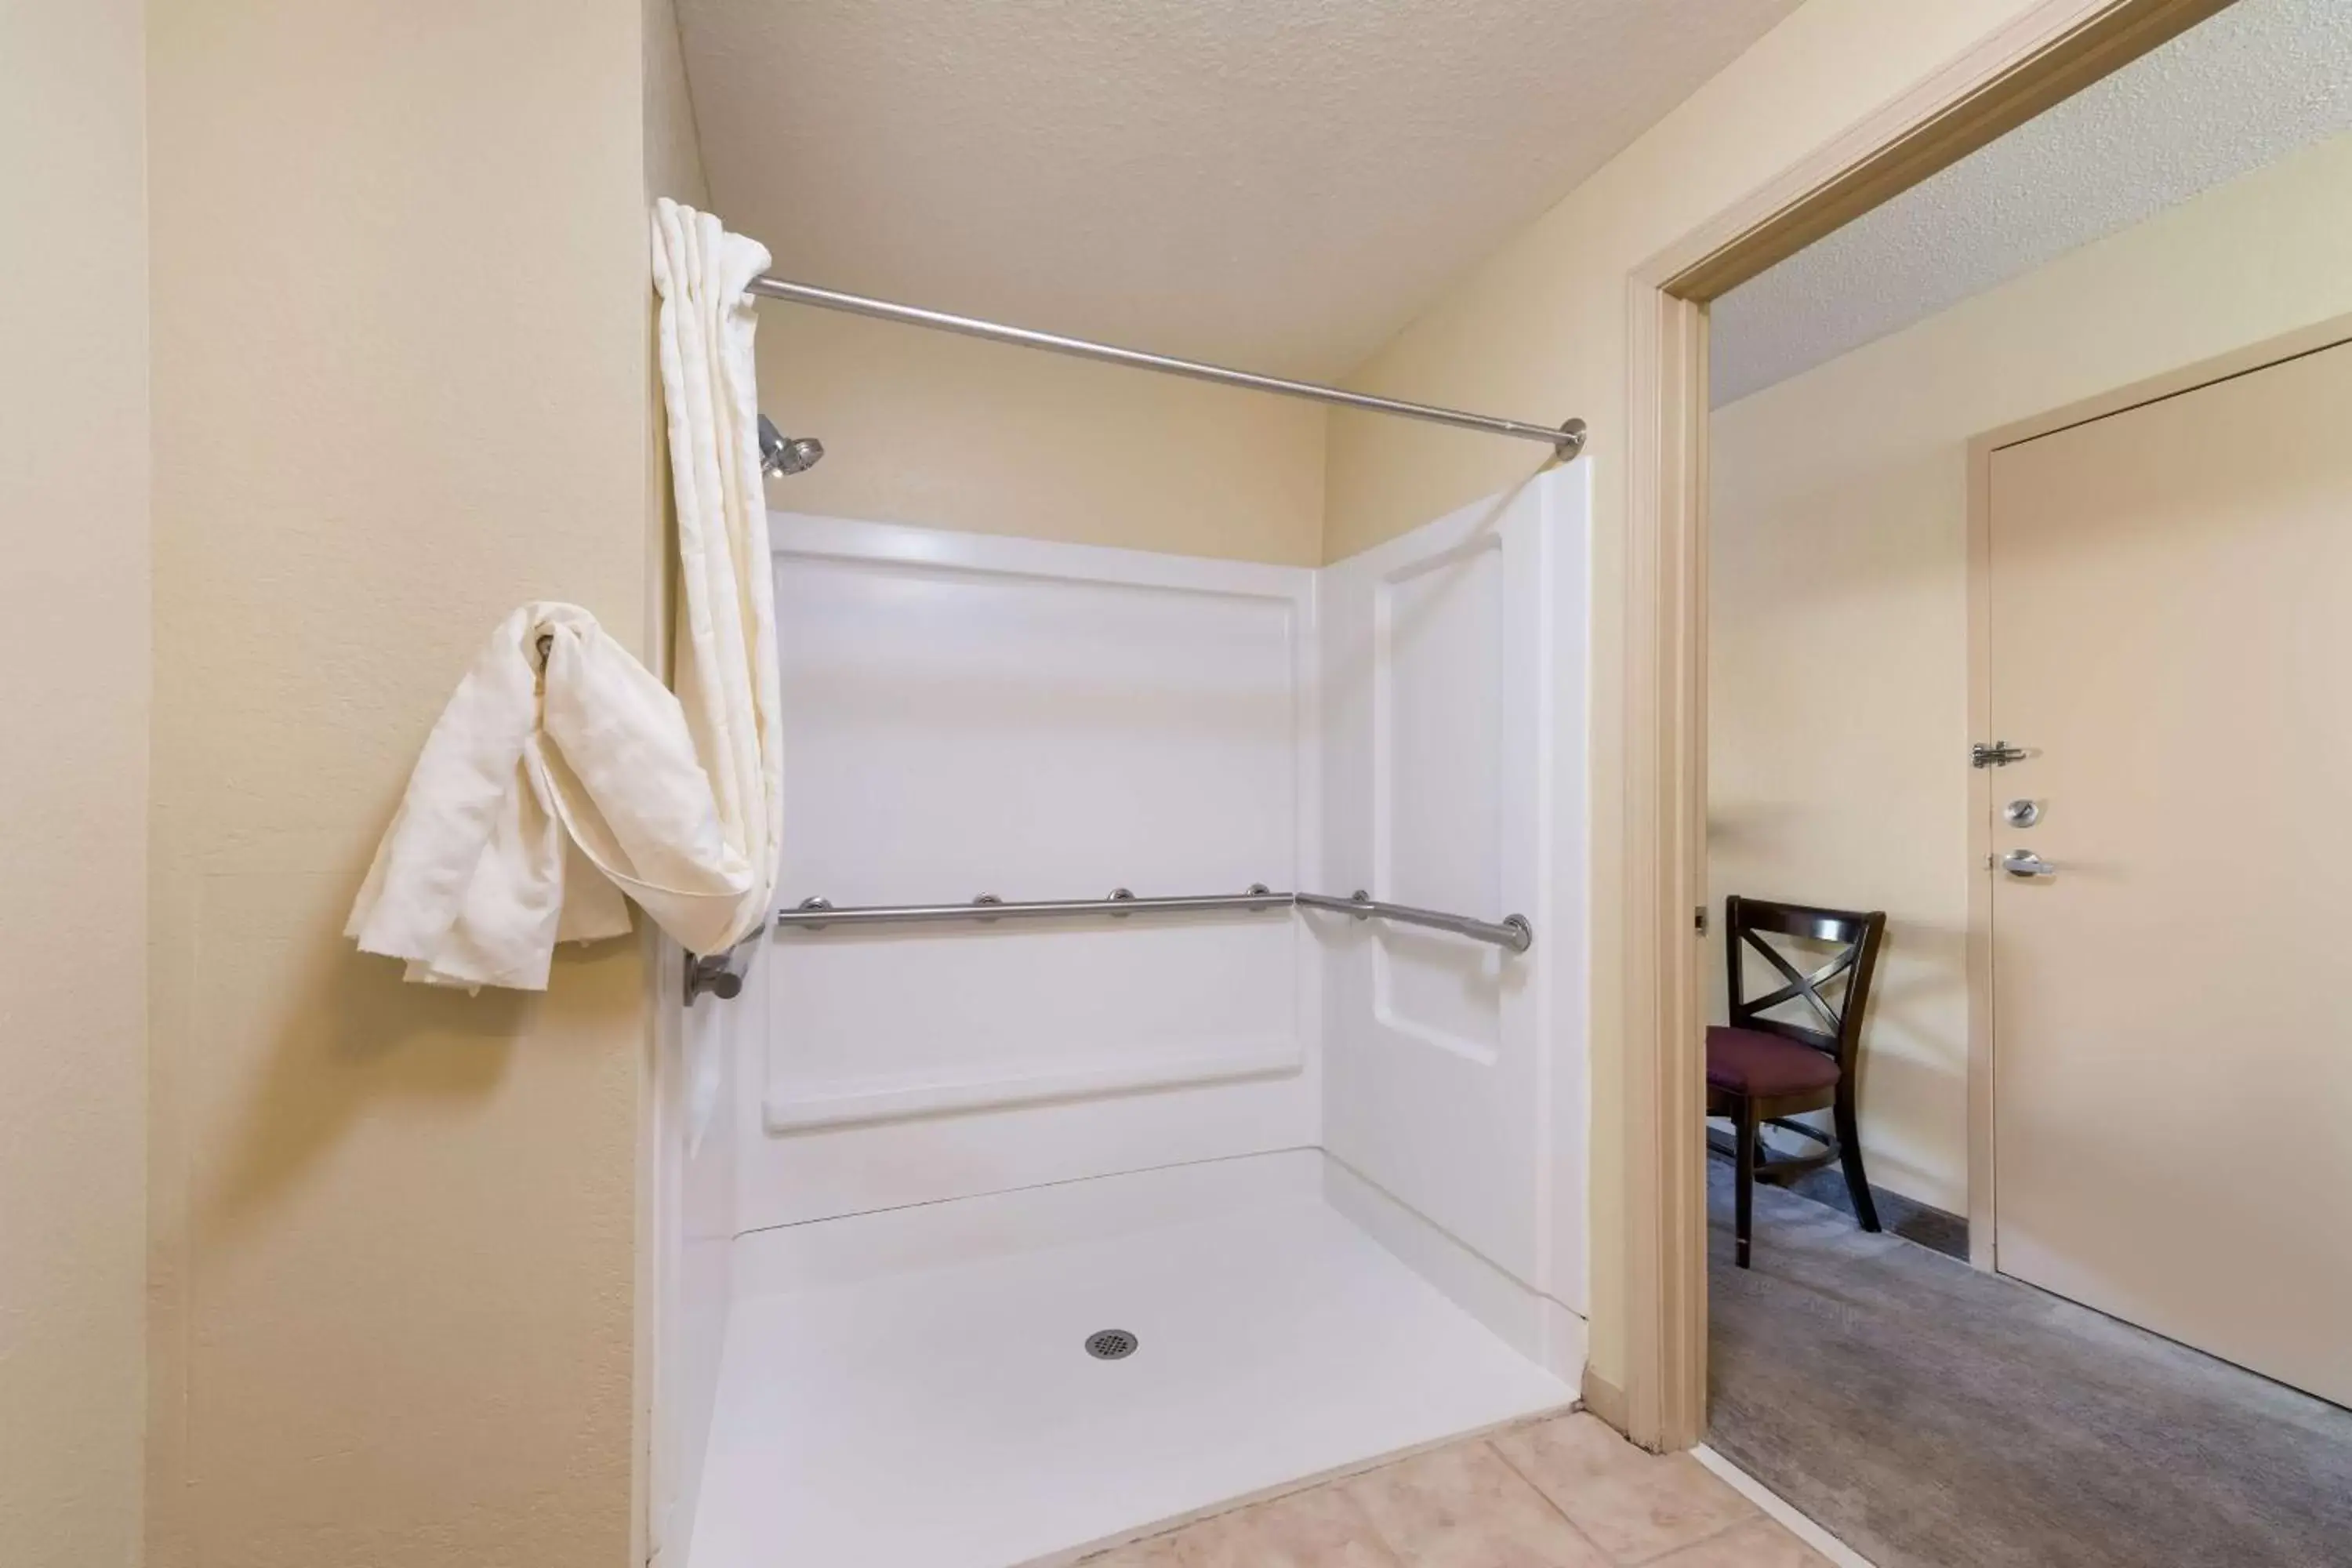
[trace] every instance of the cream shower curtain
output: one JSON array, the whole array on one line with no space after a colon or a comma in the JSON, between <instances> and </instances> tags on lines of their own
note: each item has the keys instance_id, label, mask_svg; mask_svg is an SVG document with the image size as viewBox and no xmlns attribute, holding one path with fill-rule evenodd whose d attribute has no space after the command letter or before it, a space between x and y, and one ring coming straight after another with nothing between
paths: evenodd
<instances>
[{"instance_id":1,"label":"cream shower curtain","mask_svg":"<svg viewBox=\"0 0 2352 1568\"><path fill-rule=\"evenodd\" d=\"M722 942L689 948L719 952L748 936L764 921L777 877L782 819L780 679L772 598L772 566L760 461L755 355L756 307L745 286L770 266L770 253L754 240L725 231L717 218L663 198L656 207L653 256L655 283L663 299L657 327L679 542L679 604L675 646L676 685L698 756L703 758L729 845L751 863L752 879Z\"/></svg>"},{"instance_id":2,"label":"cream shower curtain","mask_svg":"<svg viewBox=\"0 0 2352 1568\"><path fill-rule=\"evenodd\" d=\"M404 959L409 980L438 984L544 989L556 942L601 940L630 930L625 892L689 951L719 952L759 927L773 895L782 820L779 695L767 529L758 457L753 307L743 285L769 264L766 250L706 216L664 200L654 216L653 271L660 296L659 342L680 546L675 696L577 606L547 601L519 607L498 627L435 725L345 928L363 951Z\"/></svg>"}]
</instances>

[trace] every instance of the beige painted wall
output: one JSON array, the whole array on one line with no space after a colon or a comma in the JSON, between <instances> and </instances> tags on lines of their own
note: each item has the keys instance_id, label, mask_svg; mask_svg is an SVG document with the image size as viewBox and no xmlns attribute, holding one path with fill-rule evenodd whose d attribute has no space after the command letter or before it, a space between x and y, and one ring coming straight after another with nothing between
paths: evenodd
<instances>
[{"instance_id":1,"label":"beige painted wall","mask_svg":"<svg viewBox=\"0 0 2352 1568\"><path fill-rule=\"evenodd\" d=\"M646 179L654 193L699 207L709 207L708 187L674 0L643 0L645 99L644 103Z\"/></svg>"},{"instance_id":2,"label":"beige painted wall","mask_svg":"<svg viewBox=\"0 0 2352 1568\"><path fill-rule=\"evenodd\" d=\"M562 958L546 996L425 992L339 936L349 902L431 721L494 621L526 597L575 599L642 649L648 605L645 59L640 0L504 0L462 6L221 0L151 15L155 464L152 1561L160 1565L614 1565L631 1558L637 1164L646 1006L638 946L621 942Z\"/></svg>"},{"instance_id":3,"label":"beige painted wall","mask_svg":"<svg viewBox=\"0 0 2352 1568\"><path fill-rule=\"evenodd\" d=\"M1884 0L1811 0L1560 203L1457 282L1349 379L1365 389L1553 423L1575 414L1591 422L1595 491L1593 572L1594 887L1612 890L1623 876L1615 850L1624 797L1613 761L1622 751L1621 609L1626 591L1622 469L1627 276L1633 268L2026 8L2031 0L1948 0L1937 5L1886 5ZM1341 558L1480 495L1523 481L1542 458L1524 444L1339 414L1332 417L1327 473L1326 555ZM1591 1027L1592 1366L1601 1377L1622 1377L1624 1243L1617 1205L1627 1152L1622 1144L1620 1005L1612 985L1619 948L1610 898L1596 901Z\"/></svg>"},{"instance_id":4,"label":"beige painted wall","mask_svg":"<svg viewBox=\"0 0 2352 1568\"><path fill-rule=\"evenodd\" d=\"M1900 332L1715 412L1712 435L1711 897L1739 891L1889 910L1889 940L1866 1045L1863 1127L1874 1180L1954 1212L1966 1212L1967 826L1966 442L1979 433L2352 310L2352 137L2342 137L2231 183Z\"/></svg>"},{"instance_id":5,"label":"beige painted wall","mask_svg":"<svg viewBox=\"0 0 2352 1568\"><path fill-rule=\"evenodd\" d=\"M146 849L150 563L142 6L135 0L37 0L0 9L0 1555L14 1568L119 1568L136 1561L142 1531L144 1332Z\"/></svg>"},{"instance_id":6,"label":"beige painted wall","mask_svg":"<svg viewBox=\"0 0 2352 1568\"><path fill-rule=\"evenodd\" d=\"M828 452L817 468L769 484L770 504L781 509L993 533L1292 564L1318 564L1322 557L1325 412L1321 406L771 301L762 306L759 344L763 407L789 435L814 434Z\"/></svg>"},{"instance_id":7,"label":"beige painted wall","mask_svg":"<svg viewBox=\"0 0 2352 1568\"><path fill-rule=\"evenodd\" d=\"M711 207L674 0L642 0L646 205L649 215L655 199L665 196L704 211ZM660 383L656 331L658 299L649 287L646 296L647 443L651 460L646 466L648 529L646 647L665 675L670 668L671 604L677 560L672 480L667 457L667 419Z\"/></svg>"}]
</instances>

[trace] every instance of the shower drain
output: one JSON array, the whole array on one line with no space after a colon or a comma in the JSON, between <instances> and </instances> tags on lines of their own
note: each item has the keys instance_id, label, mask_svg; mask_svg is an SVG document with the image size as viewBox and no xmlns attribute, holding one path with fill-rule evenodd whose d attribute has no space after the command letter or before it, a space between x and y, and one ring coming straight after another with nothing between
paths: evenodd
<instances>
[{"instance_id":1,"label":"shower drain","mask_svg":"<svg viewBox=\"0 0 2352 1568\"><path fill-rule=\"evenodd\" d=\"M1092 1333L1084 1343L1088 1354L1099 1360L1112 1361L1125 1358L1137 1350L1139 1341L1134 1333L1123 1330L1108 1329Z\"/></svg>"}]
</instances>

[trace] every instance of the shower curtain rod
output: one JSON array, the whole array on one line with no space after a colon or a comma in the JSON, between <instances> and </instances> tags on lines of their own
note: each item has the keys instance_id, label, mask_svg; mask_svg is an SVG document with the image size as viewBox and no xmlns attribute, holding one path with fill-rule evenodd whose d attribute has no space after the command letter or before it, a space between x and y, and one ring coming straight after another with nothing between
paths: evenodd
<instances>
[{"instance_id":1,"label":"shower curtain rod","mask_svg":"<svg viewBox=\"0 0 2352 1568\"><path fill-rule=\"evenodd\" d=\"M1217 384L1547 443L1561 461L1575 458L1586 442L1586 422L1575 417L1556 427L1374 395L1317 384L1280 378L999 323L834 290L770 276L759 276L746 285L751 293L783 300Z\"/></svg>"}]
</instances>

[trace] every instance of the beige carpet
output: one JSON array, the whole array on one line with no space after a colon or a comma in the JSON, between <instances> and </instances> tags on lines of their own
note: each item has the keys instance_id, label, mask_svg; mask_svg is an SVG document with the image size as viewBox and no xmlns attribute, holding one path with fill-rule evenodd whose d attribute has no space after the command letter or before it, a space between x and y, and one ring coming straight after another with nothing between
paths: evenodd
<instances>
[{"instance_id":1,"label":"beige carpet","mask_svg":"<svg viewBox=\"0 0 2352 1568\"><path fill-rule=\"evenodd\" d=\"M1729 1172L1710 1161L1711 1446L1883 1568L2314 1568L2352 1564L2352 1414L2102 1315L1892 1237L1861 1233L1848 1216L1779 1188L1757 1189L1753 1269L1731 1266Z\"/></svg>"}]
</instances>

